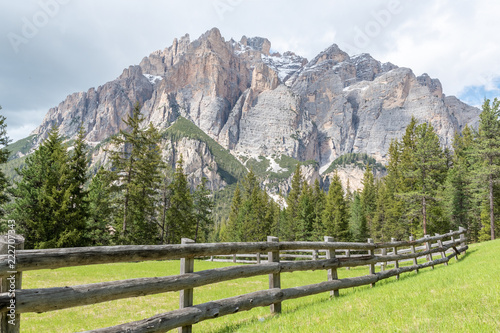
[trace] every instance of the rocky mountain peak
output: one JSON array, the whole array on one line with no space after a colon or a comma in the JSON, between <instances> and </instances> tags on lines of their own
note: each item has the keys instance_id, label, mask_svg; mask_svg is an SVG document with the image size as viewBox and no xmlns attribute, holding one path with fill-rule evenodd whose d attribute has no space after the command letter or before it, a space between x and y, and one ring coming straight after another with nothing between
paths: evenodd
<instances>
[{"instance_id":1,"label":"rocky mountain peak","mask_svg":"<svg viewBox=\"0 0 500 333\"><path fill-rule=\"evenodd\" d=\"M143 73L142 70L140 66L135 65L133 66L129 66L128 68L124 69L122 73L118 78L118 80L121 80L129 78L135 78L139 77L144 74Z\"/></svg>"},{"instance_id":2,"label":"rocky mountain peak","mask_svg":"<svg viewBox=\"0 0 500 333\"><path fill-rule=\"evenodd\" d=\"M422 85L428 87L432 95L441 98L443 97L443 94L441 82L437 79L433 79L426 73L422 74L422 75L417 77L418 82Z\"/></svg>"},{"instance_id":3,"label":"rocky mountain peak","mask_svg":"<svg viewBox=\"0 0 500 333\"><path fill-rule=\"evenodd\" d=\"M213 28L209 30L200 36L198 40L201 40L206 39L212 41L219 41L223 40L223 38L221 34L219 29L217 27L213 27Z\"/></svg>"},{"instance_id":4,"label":"rocky mountain peak","mask_svg":"<svg viewBox=\"0 0 500 333\"><path fill-rule=\"evenodd\" d=\"M213 28L208 31L201 36L196 40L192 42L190 46L192 51L199 52L203 52L211 50L216 52L227 48L225 41L220 32L218 28Z\"/></svg>"},{"instance_id":5,"label":"rocky mountain peak","mask_svg":"<svg viewBox=\"0 0 500 333\"><path fill-rule=\"evenodd\" d=\"M349 59L349 55L345 52L340 49L337 44L333 44L319 54L306 65L306 67L311 67L319 65L323 62L329 61L330 65L334 65Z\"/></svg>"},{"instance_id":6,"label":"rocky mountain peak","mask_svg":"<svg viewBox=\"0 0 500 333\"><path fill-rule=\"evenodd\" d=\"M181 117L211 140L241 160L258 159L262 163L261 155L274 166L281 155L302 161L314 160L320 171L325 171L336 158L348 153L366 153L384 164L391 139L400 139L412 116L421 122L429 122L434 126L443 145L450 145L455 132L467 124L476 125L479 111L454 97L444 96L440 81L425 74L417 77L409 68L400 68L390 63L382 63L366 53L350 56L334 43L310 61L290 51L270 54L271 42L265 38L243 36L239 42L224 39L215 27L192 42L187 35L173 41L172 45L143 58L139 65L130 66L116 79L97 88L70 95L56 107L50 109L42 123L33 133L38 135L37 144L46 136L52 125L58 125L62 135L72 138L82 122L87 133L87 140L94 146L124 128L121 119L129 114L138 100L147 123L151 122L161 130L165 130ZM172 154L181 146L191 152L197 167L211 163L207 170L218 170L207 147L187 140L180 145L176 142L164 143ZM106 160L97 154L93 162ZM212 177L216 187L224 183ZM272 169L279 173L284 167ZM205 157L198 160L197 155Z\"/></svg>"},{"instance_id":7,"label":"rocky mountain peak","mask_svg":"<svg viewBox=\"0 0 500 333\"><path fill-rule=\"evenodd\" d=\"M247 38L246 36L243 36L240 41L240 44L244 46L260 52L263 54L268 56L270 51L271 46L271 42L267 39L266 38L258 37Z\"/></svg>"},{"instance_id":8,"label":"rocky mountain peak","mask_svg":"<svg viewBox=\"0 0 500 333\"><path fill-rule=\"evenodd\" d=\"M189 34L186 34L178 40L177 38L174 39L171 47L166 49L165 49L164 53L168 53L168 51L171 51L172 55L175 56L182 53L185 53L189 44L190 44L190 38Z\"/></svg>"},{"instance_id":9,"label":"rocky mountain peak","mask_svg":"<svg viewBox=\"0 0 500 333\"><path fill-rule=\"evenodd\" d=\"M377 75L383 72L382 67L380 61L376 60L370 55L365 53L359 55L353 56L351 59L352 63L356 66L356 75L357 81L373 81Z\"/></svg>"}]
</instances>

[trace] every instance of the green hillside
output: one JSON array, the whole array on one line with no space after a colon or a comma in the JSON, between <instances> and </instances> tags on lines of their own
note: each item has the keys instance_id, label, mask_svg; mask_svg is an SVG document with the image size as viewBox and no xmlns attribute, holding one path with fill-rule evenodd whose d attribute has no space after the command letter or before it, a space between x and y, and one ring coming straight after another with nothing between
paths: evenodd
<instances>
[{"instance_id":1,"label":"green hillside","mask_svg":"<svg viewBox=\"0 0 500 333\"><path fill-rule=\"evenodd\" d=\"M327 169L324 173L325 174L332 172L339 167L342 167L350 165L355 166L361 169L365 169L366 164L370 165L372 169L379 171L385 171L386 169L382 164L378 162L373 158L364 153L349 153L341 156L334 160Z\"/></svg>"},{"instance_id":2,"label":"green hillside","mask_svg":"<svg viewBox=\"0 0 500 333\"><path fill-rule=\"evenodd\" d=\"M9 152L9 158L6 164L0 165L0 169L6 176L10 181L18 181L19 177L16 172L15 169L23 167L26 157L27 156L20 157L16 157L16 153L27 154L33 146L33 142L37 135L32 135L8 145L6 148Z\"/></svg>"},{"instance_id":3,"label":"green hillside","mask_svg":"<svg viewBox=\"0 0 500 333\"><path fill-rule=\"evenodd\" d=\"M23 154L23 155L29 152L29 150L33 147L33 143L34 139L38 136L34 135L31 135L25 138L8 145L7 148L10 152L9 159L10 160L14 159L16 154L19 152Z\"/></svg>"},{"instance_id":4,"label":"green hillside","mask_svg":"<svg viewBox=\"0 0 500 333\"><path fill-rule=\"evenodd\" d=\"M23 156L23 157L10 160L6 163L2 165L0 165L0 169L13 184L13 181L19 181L20 177L19 176L15 170L23 167L27 156Z\"/></svg>"}]
</instances>

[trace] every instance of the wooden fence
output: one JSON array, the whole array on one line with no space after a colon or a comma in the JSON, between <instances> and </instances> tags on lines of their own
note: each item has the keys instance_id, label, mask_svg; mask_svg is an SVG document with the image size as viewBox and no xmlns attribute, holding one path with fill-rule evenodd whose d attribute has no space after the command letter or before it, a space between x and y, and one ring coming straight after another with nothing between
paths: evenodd
<instances>
[{"instance_id":1,"label":"wooden fence","mask_svg":"<svg viewBox=\"0 0 500 333\"><path fill-rule=\"evenodd\" d=\"M2 289L0 294L1 332L19 332L20 314L28 312L44 312L126 298L176 291L180 291L180 309L139 321L93 330L88 332L162 332L179 327L179 332L191 332L194 323L263 306L270 306L272 314L281 312L281 301L327 292L338 297L338 290L370 284L374 286L377 281L408 272L446 263L467 249L465 234L466 230L462 228L443 235L429 236L416 240L374 243L370 240L366 243L334 242L331 237L325 237L325 242L279 242L276 237L269 237L267 242L197 244L185 238L180 245L166 245L90 247L37 250L22 250L22 240L16 244L15 258L8 254L0 255L0 276L2 280ZM66 287L31 289L21 289L22 271L97 264L168 259L180 259L181 275L132 279ZM269 289L196 305L192 304L194 288L214 283L269 274ZM280 273L308 270L327 270L327 281L293 288L281 289ZM212 258L223 255L252 257L256 259L252 265L240 265L194 272L194 258ZM337 269L341 267L354 267L369 265L369 275L351 278L338 279ZM10 291L13 273L16 277L15 295ZM411 266L398 267L400 262L409 260L413 262ZM13 314L16 318L15 326L8 323ZM313 251L310 255L296 254L304 250ZM425 263L417 263L418 258L427 258ZM16 272L12 272L11 265L14 258ZM387 269L387 263L395 265L393 269ZM281 258L296 259L292 261L282 261ZM440 255L440 259L433 259L432 255ZM380 265L380 271L376 272L375 265ZM15 307L14 314L11 307L14 301ZM0 250L8 253L3 245ZM268 262L261 262L265 258Z\"/></svg>"}]
</instances>

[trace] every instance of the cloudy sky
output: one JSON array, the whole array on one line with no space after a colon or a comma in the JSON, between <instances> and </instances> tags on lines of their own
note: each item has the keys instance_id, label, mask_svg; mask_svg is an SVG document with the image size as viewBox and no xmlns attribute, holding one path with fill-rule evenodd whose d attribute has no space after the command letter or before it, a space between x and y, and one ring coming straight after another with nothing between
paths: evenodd
<instances>
[{"instance_id":1,"label":"cloudy sky","mask_svg":"<svg viewBox=\"0 0 500 333\"><path fill-rule=\"evenodd\" d=\"M301 0L45 0L24 0L20 1L1 1L0 6L0 96L1 114L7 118L9 136L15 140L25 137L41 122L48 109L59 104L68 94L98 86L119 76L124 68L139 63L142 58L154 51L170 46L173 39L189 33L192 40L213 27L218 27L225 38L239 40L242 35L267 37L271 42L273 51L291 50L310 59L334 42L351 55L366 52L383 62L389 61L401 67L409 67L418 75L425 73L441 80L445 94L457 96L472 105L480 105L484 97L500 96L500 19L500 2L487 0L315 0L306 2Z\"/></svg>"}]
</instances>

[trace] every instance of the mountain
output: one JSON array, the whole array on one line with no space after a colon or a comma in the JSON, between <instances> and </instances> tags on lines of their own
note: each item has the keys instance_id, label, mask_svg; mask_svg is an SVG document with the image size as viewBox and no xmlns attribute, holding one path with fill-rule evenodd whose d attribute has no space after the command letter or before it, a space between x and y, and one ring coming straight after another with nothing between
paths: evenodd
<instances>
[{"instance_id":1,"label":"mountain","mask_svg":"<svg viewBox=\"0 0 500 333\"><path fill-rule=\"evenodd\" d=\"M292 52L272 53L270 40L260 37L225 40L215 27L192 42L188 34L174 41L170 47L154 52L142 60L139 65L130 66L116 79L101 86L70 95L57 106L49 110L40 126L31 133L30 140L34 148L45 138L53 125L58 125L62 134L69 139L74 138L82 122L87 134L86 139L93 148L92 163L96 166L108 161L104 150L110 137L123 128L122 118L130 114L136 101L142 104L142 113L147 117L144 125L151 122L163 131L162 145L165 158L173 164L179 155L183 154L189 181L195 186L203 176L209 177L209 186L215 190L235 182L250 166L263 177L263 181L272 191L287 191L295 164L300 161L309 180L316 178L328 182L325 172L336 159L346 154L367 154L383 165L387 160L387 152L391 140L401 138L412 116L421 122L430 122L437 131L442 145L450 146L455 132L467 125L477 126L479 110L443 93L441 83L425 74L417 76L409 69L378 61L368 54L350 56L333 44L310 61ZM353 175L354 188L359 187L360 167L339 167L345 179Z\"/></svg>"}]
</instances>

